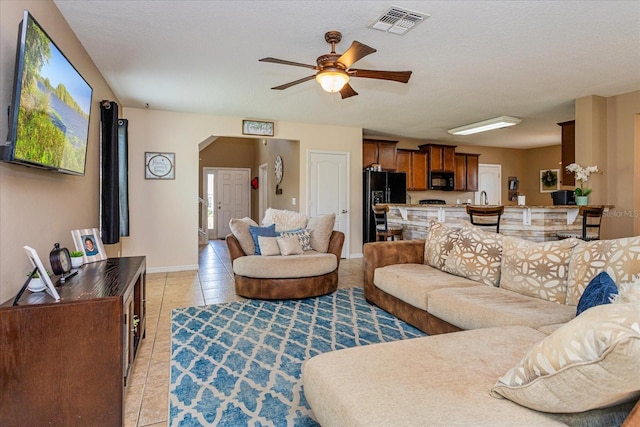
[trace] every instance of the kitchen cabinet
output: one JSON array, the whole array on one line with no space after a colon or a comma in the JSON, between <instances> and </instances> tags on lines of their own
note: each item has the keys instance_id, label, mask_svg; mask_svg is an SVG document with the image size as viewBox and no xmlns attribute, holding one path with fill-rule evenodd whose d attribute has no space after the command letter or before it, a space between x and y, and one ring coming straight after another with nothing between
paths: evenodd
<instances>
[{"instance_id":1,"label":"kitchen cabinet","mask_svg":"<svg viewBox=\"0 0 640 427\"><path fill-rule=\"evenodd\" d=\"M575 185L575 176L573 173L566 171L566 166L575 162L575 121L568 121L557 124L561 127L561 139L562 143L561 154L561 162L562 166L561 175L561 184L571 186Z\"/></svg>"},{"instance_id":2,"label":"kitchen cabinet","mask_svg":"<svg viewBox=\"0 0 640 427\"><path fill-rule=\"evenodd\" d=\"M479 154L455 153L455 172L454 177L455 181L454 191L478 191L478 176Z\"/></svg>"},{"instance_id":3,"label":"kitchen cabinet","mask_svg":"<svg viewBox=\"0 0 640 427\"><path fill-rule=\"evenodd\" d=\"M428 156L426 152L416 150L398 149L396 153L396 172L405 172L407 175L407 190L424 191L428 189L427 180L428 175L427 170L427 160Z\"/></svg>"},{"instance_id":4,"label":"kitchen cabinet","mask_svg":"<svg viewBox=\"0 0 640 427\"><path fill-rule=\"evenodd\" d=\"M363 139L363 168L367 168L373 164L380 164L383 170L395 171L396 165L396 149L397 141L378 140L370 139Z\"/></svg>"},{"instance_id":5,"label":"kitchen cabinet","mask_svg":"<svg viewBox=\"0 0 640 427\"><path fill-rule=\"evenodd\" d=\"M428 172L455 172L455 146L442 145L436 144L424 144L419 146L420 150L428 153Z\"/></svg>"}]
</instances>

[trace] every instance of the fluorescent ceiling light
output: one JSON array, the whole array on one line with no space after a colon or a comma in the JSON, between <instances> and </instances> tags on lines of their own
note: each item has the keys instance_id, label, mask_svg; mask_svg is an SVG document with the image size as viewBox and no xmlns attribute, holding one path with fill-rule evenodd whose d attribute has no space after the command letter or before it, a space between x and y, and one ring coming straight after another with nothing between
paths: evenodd
<instances>
[{"instance_id":1,"label":"fluorescent ceiling light","mask_svg":"<svg viewBox=\"0 0 640 427\"><path fill-rule=\"evenodd\" d=\"M454 128L448 130L448 133L455 135L468 135L481 132L512 126L519 124L522 120L518 118L509 116L502 116L470 124Z\"/></svg>"}]
</instances>

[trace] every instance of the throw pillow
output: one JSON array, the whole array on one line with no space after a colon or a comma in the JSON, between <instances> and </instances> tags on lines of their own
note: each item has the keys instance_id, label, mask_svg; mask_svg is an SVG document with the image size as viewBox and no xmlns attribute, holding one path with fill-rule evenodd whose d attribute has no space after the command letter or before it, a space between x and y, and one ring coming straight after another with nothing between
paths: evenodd
<instances>
[{"instance_id":1,"label":"throw pillow","mask_svg":"<svg viewBox=\"0 0 640 427\"><path fill-rule=\"evenodd\" d=\"M584 290L591 280L602 271L606 271L615 283L624 283L631 282L640 272L640 236L619 239L603 240L582 243L574 249L569 266L569 270L566 305L577 305Z\"/></svg>"},{"instance_id":2,"label":"throw pillow","mask_svg":"<svg viewBox=\"0 0 640 427\"><path fill-rule=\"evenodd\" d=\"M251 226L249 228L250 232L254 242L255 251L256 256L261 254L258 238L259 236L270 237L276 237L275 229L275 225L273 224L267 227Z\"/></svg>"},{"instance_id":3,"label":"throw pillow","mask_svg":"<svg viewBox=\"0 0 640 427\"><path fill-rule=\"evenodd\" d=\"M335 213L310 218L306 227L310 230L310 244L313 249L318 252L326 253L328 250L330 238L335 225Z\"/></svg>"},{"instance_id":4,"label":"throw pillow","mask_svg":"<svg viewBox=\"0 0 640 427\"><path fill-rule=\"evenodd\" d=\"M459 233L459 237L446 260L442 270L463 277L491 286L498 286L500 282L500 273L502 253L502 244L503 236L494 232L487 232L466 223Z\"/></svg>"},{"instance_id":5,"label":"throw pillow","mask_svg":"<svg viewBox=\"0 0 640 427\"><path fill-rule=\"evenodd\" d=\"M584 311L594 306L610 303L611 296L618 294L618 289L609 275L605 272L601 272L595 277L594 277L586 288L581 297L577 306L576 317Z\"/></svg>"},{"instance_id":6,"label":"throw pillow","mask_svg":"<svg viewBox=\"0 0 640 427\"><path fill-rule=\"evenodd\" d=\"M640 302L640 275L634 282L630 283L622 283L618 285L618 293L612 296L611 301L613 303L621 303L636 302Z\"/></svg>"},{"instance_id":7,"label":"throw pillow","mask_svg":"<svg viewBox=\"0 0 640 427\"><path fill-rule=\"evenodd\" d=\"M521 294L562 304L566 301L567 278L572 251L575 246L581 242L577 239L568 239L556 241L534 242L514 237L505 236L503 240L503 248L501 268L500 287Z\"/></svg>"},{"instance_id":8,"label":"throw pillow","mask_svg":"<svg viewBox=\"0 0 640 427\"><path fill-rule=\"evenodd\" d=\"M267 226L273 224L276 226L276 231L282 231L294 229L306 228L308 218L304 214L292 211L269 208L266 209L262 224L263 226Z\"/></svg>"},{"instance_id":9,"label":"throw pillow","mask_svg":"<svg viewBox=\"0 0 640 427\"><path fill-rule=\"evenodd\" d=\"M308 229L297 229L295 230L284 231L279 233L280 237L286 238L291 237L295 237L299 240L301 247L303 251L312 250L310 232Z\"/></svg>"},{"instance_id":10,"label":"throw pillow","mask_svg":"<svg viewBox=\"0 0 640 427\"><path fill-rule=\"evenodd\" d=\"M572 320L532 347L518 364L497 381L491 390L493 397L505 397L521 405L535 410L554 413L575 413L608 406L638 398L640 393L640 336L640 305L636 303L601 305L588 310Z\"/></svg>"},{"instance_id":11,"label":"throw pillow","mask_svg":"<svg viewBox=\"0 0 640 427\"><path fill-rule=\"evenodd\" d=\"M281 255L285 256L292 255L296 255L303 254L303 250L301 246L298 238L294 236L288 237L278 237L277 242Z\"/></svg>"},{"instance_id":12,"label":"throw pillow","mask_svg":"<svg viewBox=\"0 0 640 427\"><path fill-rule=\"evenodd\" d=\"M429 228L428 236L425 242L424 259L425 264L429 265L435 268L442 269L450 253L459 237L458 230L450 227L442 223L432 221Z\"/></svg>"},{"instance_id":13,"label":"throw pillow","mask_svg":"<svg viewBox=\"0 0 640 427\"><path fill-rule=\"evenodd\" d=\"M249 226L258 226L258 224L250 218L246 217L241 219L230 219L229 226L233 235L238 241L242 249L246 255L251 255L255 253L255 244L250 232Z\"/></svg>"},{"instance_id":14,"label":"throw pillow","mask_svg":"<svg viewBox=\"0 0 640 427\"><path fill-rule=\"evenodd\" d=\"M272 237L258 236L258 239L260 251L260 255L265 256L271 256L280 255L280 251L277 242L277 237Z\"/></svg>"}]
</instances>

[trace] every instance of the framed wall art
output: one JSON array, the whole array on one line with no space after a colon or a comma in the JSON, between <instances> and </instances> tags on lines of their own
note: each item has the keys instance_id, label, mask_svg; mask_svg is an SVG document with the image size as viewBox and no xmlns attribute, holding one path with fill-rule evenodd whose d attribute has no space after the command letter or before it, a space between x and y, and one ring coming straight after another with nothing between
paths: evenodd
<instances>
[{"instance_id":1,"label":"framed wall art","mask_svg":"<svg viewBox=\"0 0 640 427\"><path fill-rule=\"evenodd\" d=\"M151 152L145 152L145 179L163 179L167 180L175 179L175 153Z\"/></svg>"},{"instance_id":2,"label":"framed wall art","mask_svg":"<svg viewBox=\"0 0 640 427\"><path fill-rule=\"evenodd\" d=\"M559 169L549 169L545 170L540 170L540 193L547 193L559 190L560 186L559 177Z\"/></svg>"},{"instance_id":3,"label":"framed wall art","mask_svg":"<svg viewBox=\"0 0 640 427\"><path fill-rule=\"evenodd\" d=\"M273 136L274 136L274 122L261 121L247 120L243 120L242 125L242 131L243 135Z\"/></svg>"},{"instance_id":4,"label":"framed wall art","mask_svg":"<svg viewBox=\"0 0 640 427\"><path fill-rule=\"evenodd\" d=\"M90 263L106 259L107 257L100 235L99 231L96 227L91 229L86 229L72 230L71 232L76 250L84 252L83 258L85 263Z\"/></svg>"}]
</instances>

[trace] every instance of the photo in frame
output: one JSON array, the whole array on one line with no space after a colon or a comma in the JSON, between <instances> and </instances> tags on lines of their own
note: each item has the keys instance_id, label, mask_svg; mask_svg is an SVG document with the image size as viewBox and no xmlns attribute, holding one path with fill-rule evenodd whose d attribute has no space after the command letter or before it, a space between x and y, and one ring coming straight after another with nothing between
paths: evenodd
<instances>
[{"instance_id":1,"label":"photo in frame","mask_svg":"<svg viewBox=\"0 0 640 427\"><path fill-rule=\"evenodd\" d=\"M243 135L273 136L274 136L274 122L261 121L249 120L243 120L242 127L242 131Z\"/></svg>"},{"instance_id":2,"label":"photo in frame","mask_svg":"<svg viewBox=\"0 0 640 427\"><path fill-rule=\"evenodd\" d=\"M540 170L540 193L549 193L560 189L559 173L559 169L549 169L545 170Z\"/></svg>"},{"instance_id":3,"label":"photo in frame","mask_svg":"<svg viewBox=\"0 0 640 427\"><path fill-rule=\"evenodd\" d=\"M107 259L106 253L100 236L99 230L96 227L91 229L86 229L72 230L71 232L76 250L84 253L83 257L84 263L90 263L102 260Z\"/></svg>"},{"instance_id":4,"label":"photo in frame","mask_svg":"<svg viewBox=\"0 0 640 427\"><path fill-rule=\"evenodd\" d=\"M50 276L39 257L36 251L32 248L28 246L24 246L24 249L33 267L38 269L37 273L44 284L46 292L57 301L59 301L60 297L54 285L51 280Z\"/></svg>"}]
</instances>

